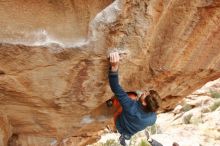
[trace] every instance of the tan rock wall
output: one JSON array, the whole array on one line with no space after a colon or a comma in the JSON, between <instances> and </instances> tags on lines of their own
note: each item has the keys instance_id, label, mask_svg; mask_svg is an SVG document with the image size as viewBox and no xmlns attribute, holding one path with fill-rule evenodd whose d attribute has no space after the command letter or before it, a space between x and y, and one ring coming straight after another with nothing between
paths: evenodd
<instances>
[{"instance_id":1,"label":"tan rock wall","mask_svg":"<svg viewBox=\"0 0 220 146\"><path fill-rule=\"evenodd\" d=\"M164 100L162 110L170 110L182 98L200 87L207 82L220 77L220 7L219 0L206 1L202 0L160 0L156 1L150 0L117 0L113 2L109 0L95 1L76 1L72 0L54 1L0 1L0 11L1 21L0 40L0 109L8 118L13 128L12 142L28 145L43 145L37 141L44 141L45 145L49 143L59 143L64 139L73 136L76 140L69 143L81 142L83 146L86 142L79 141L83 136L86 141L93 135L97 138L96 130L100 130L110 122L106 119L97 121L91 118L90 113L99 105L109 98L112 94L108 86L107 74L108 70L108 63L107 54L110 47L122 47L121 51L127 52L120 66L120 81L125 90L148 89L156 89Z\"/></svg>"},{"instance_id":2,"label":"tan rock wall","mask_svg":"<svg viewBox=\"0 0 220 146\"><path fill-rule=\"evenodd\" d=\"M7 117L8 116L5 116L1 111L0 114L1 112L0 119L0 145L3 146L8 144L8 141L12 134L12 129Z\"/></svg>"},{"instance_id":3,"label":"tan rock wall","mask_svg":"<svg viewBox=\"0 0 220 146\"><path fill-rule=\"evenodd\" d=\"M45 1L37 0L28 0L30 1L22 0L16 0L14 1L0 1L0 12L1 20L0 27L4 29L0 29L0 38L2 42L11 43L19 43L29 45L35 44L50 43L58 43L64 45L72 45L79 41L87 40L87 38L89 23L95 16L99 12L112 2L112 0L74 0L65 0L59 1L55 0L43 0Z\"/></svg>"}]
</instances>

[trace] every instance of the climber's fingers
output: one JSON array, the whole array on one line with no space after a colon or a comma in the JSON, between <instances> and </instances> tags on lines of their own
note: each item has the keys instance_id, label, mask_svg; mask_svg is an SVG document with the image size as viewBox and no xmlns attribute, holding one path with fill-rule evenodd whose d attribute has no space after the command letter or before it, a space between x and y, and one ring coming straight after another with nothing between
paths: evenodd
<instances>
[{"instance_id":1,"label":"climber's fingers","mask_svg":"<svg viewBox=\"0 0 220 146\"><path fill-rule=\"evenodd\" d=\"M120 59L119 53L117 52L114 52L110 53L110 62L113 63L118 63Z\"/></svg>"},{"instance_id":2,"label":"climber's fingers","mask_svg":"<svg viewBox=\"0 0 220 146\"><path fill-rule=\"evenodd\" d=\"M120 58L119 54L120 53L116 52L114 54L114 60L115 62L119 62Z\"/></svg>"}]
</instances>

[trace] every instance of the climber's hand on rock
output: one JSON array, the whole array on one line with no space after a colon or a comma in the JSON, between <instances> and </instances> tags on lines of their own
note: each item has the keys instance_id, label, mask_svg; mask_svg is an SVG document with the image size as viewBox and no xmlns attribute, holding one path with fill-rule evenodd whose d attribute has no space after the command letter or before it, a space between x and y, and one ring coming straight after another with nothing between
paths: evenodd
<instances>
[{"instance_id":1,"label":"climber's hand on rock","mask_svg":"<svg viewBox=\"0 0 220 146\"><path fill-rule=\"evenodd\" d=\"M110 57L111 71L115 71L114 72L118 70L119 65L120 57L118 52L113 52L111 53L110 53L109 57Z\"/></svg>"}]
</instances>

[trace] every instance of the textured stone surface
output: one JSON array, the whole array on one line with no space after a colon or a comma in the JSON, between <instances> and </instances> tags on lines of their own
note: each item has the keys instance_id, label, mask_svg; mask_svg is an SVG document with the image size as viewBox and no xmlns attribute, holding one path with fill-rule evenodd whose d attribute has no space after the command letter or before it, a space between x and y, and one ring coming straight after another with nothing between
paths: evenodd
<instances>
[{"instance_id":1,"label":"textured stone surface","mask_svg":"<svg viewBox=\"0 0 220 146\"><path fill-rule=\"evenodd\" d=\"M1 113L0 118L0 145L2 146L7 145L8 141L8 140L10 137L12 133L11 132L11 126L6 115L2 115L4 114L0 112Z\"/></svg>"},{"instance_id":2,"label":"textured stone surface","mask_svg":"<svg viewBox=\"0 0 220 146\"><path fill-rule=\"evenodd\" d=\"M180 99L197 89L207 82L220 77L220 4L219 0L125 0L115 0L112 4L112 0L88 0L78 1L74 0L52 1L16 0L18 1L0 1L0 27L5 29L0 29L0 106L1 116L6 116L12 127L10 131L13 135L10 139L10 143L28 145L47 145L60 143L68 143L74 145L78 143L82 145L91 140L91 136L99 137L96 131L103 128L109 121L102 116L97 122L90 118L90 113L99 105L111 96L111 92L108 86L107 74L108 70L107 54L110 47L119 47L126 53L120 67L121 83L126 90L147 89L156 89L164 100L162 110L166 111L172 109ZM67 141L67 137L72 137L71 141ZM7 127L10 124L3 124Z\"/></svg>"}]
</instances>

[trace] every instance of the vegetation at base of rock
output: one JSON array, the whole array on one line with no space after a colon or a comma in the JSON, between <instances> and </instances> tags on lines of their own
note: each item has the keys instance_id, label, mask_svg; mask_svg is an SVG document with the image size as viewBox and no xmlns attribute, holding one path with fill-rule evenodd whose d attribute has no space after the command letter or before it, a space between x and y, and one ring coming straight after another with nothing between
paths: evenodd
<instances>
[{"instance_id":1,"label":"vegetation at base of rock","mask_svg":"<svg viewBox=\"0 0 220 146\"><path fill-rule=\"evenodd\" d=\"M202 116L197 116L199 117L191 117L190 122L191 123L195 125L197 125L201 123L203 123L203 121Z\"/></svg>"},{"instance_id":2,"label":"vegetation at base of rock","mask_svg":"<svg viewBox=\"0 0 220 146\"><path fill-rule=\"evenodd\" d=\"M187 114L189 115L185 115L183 118L183 123L186 124L190 124L190 121L193 115L191 114Z\"/></svg>"},{"instance_id":3,"label":"vegetation at base of rock","mask_svg":"<svg viewBox=\"0 0 220 146\"><path fill-rule=\"evenodd\" d=\"M131 137L129 146L151 146L151 145L147 140L146 136L145 135L143 130L141 133L136 134ZM91 145L94 146L121 146L119 141L117 137L116 139L109 139L105 142L99 142L95 144ZM156 127L156 125L153 126Z\"/></svg>"},{"instance_id":4,"label":"vegetation at base of rock","mask_svg":"<svg viewBox=\"0 0 220 146\"><path fill-rule=\"evenodd\" d=\"M212 98L220 98L220 93L216 91L212 90L210 90L210 94Z\"/></svg>"},{"instance_id":5,"label":"vegetation at base of rock","mask_svg":"<svg viewBox=\"0 0 220 146\"><path fill-rule=\"evenodd\" d=\"M113 139L110 139L108 140L104 143L99 143L95 146L121 146L117 141Z\"/></svg>"},{"instance_id":6,"label":"vegetation at base of rock","mask_svg":"<svg viewBox=\"0 0 220 146\"><path fill-rule=\"evenodd\" d=\"M215 111L220 105L220 100L217 100L209 107L211 111Z\"/></svg>"},{"instance_id":7,"label":"vegetation at base of rock","mask_svg":"<svg viewBox=\"0 0 220 146\"><path fill-rule=\"evenodd\" d=\"M201 112L206 113L211 112L211 109L209 107L205 107L201 109Z\"/></svg>"},{"instance_id":8,"label":"vegetation at base of rock","mask_svg":"<svg viewBox=\"0 0 220 146\"><path fill-rule=\"evenodd\" d=\"M184 103L182 107L184 108L182 108L184 112L186 112L192 109L193 107L190 105L186 103Z\"/></svg>"},{"instance_id":9,"label":"vegetation at base of rock","mask_svg":"<svg viewBox=\"0 0 220 146\"><path fill-rule=\"evenodd\" d=\"M161 133L161 131L159 125L155 124L147 128L147 132L148 131L152 134L150 135L157 134Z\"/></svg>"},{"instance_id":10,"label":"vegetation at base of rock","mask_svg":"<svg viewBox=\"0 0 220 146\"><path fill-rule=\"evenodd\" d=\"M149 143L143 140L142 140L138 146L151 146Z\"/></svg>"}]
</instances>

